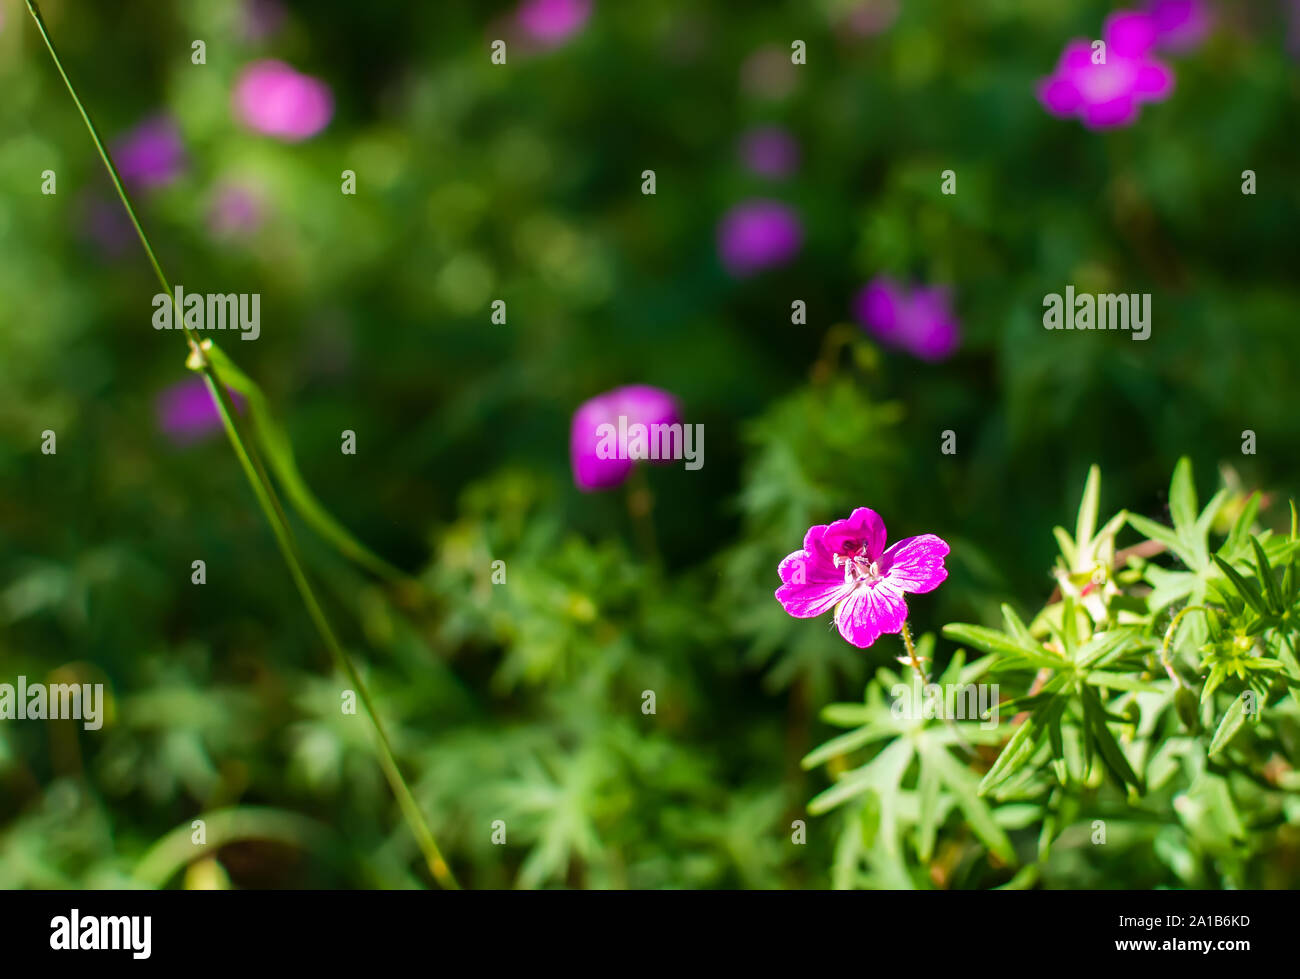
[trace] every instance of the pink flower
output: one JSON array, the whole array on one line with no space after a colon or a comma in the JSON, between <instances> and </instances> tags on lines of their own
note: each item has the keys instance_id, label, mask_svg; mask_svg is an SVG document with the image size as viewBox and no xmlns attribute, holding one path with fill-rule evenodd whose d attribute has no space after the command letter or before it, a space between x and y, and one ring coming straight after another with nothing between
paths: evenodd
<instances>
[{"instance_id":1,"label":"pink flower","mask_svg":"<svg viewBox=\"0 0 1300 979\"><path fill-rule=\"evenodd\" d=\"M958 346L959 324L951 310L948 292L940 287L920 287L909 291L891 279L882 276L875 279L860 292L854 302L854 315L884 344L906 350L918 358L930 361L938 361L950 356Z\"/></svg>"},{"instance_id":2,"label":"pink flower","mask_svg":"<svg viewBox=\"0 0 1300 979\"><path fill-rule=\"evenodd\" d=\"M156 413L159 429L176 446L183 447L200 441L223 429L220 413L202 376L192 376L163 390L156 400ZM245 400L237 393L227 388L236 409L242 413Z\"/></svg>"},{"instance_id":3,"label":"pink flower","mask_svg":"<svg viewBox=\"0 0 1300 979\"><path fill-rule=\"evenodd\" d=\"M571 427L570 450L573 475L576 486L584 492L613 488L621 484L630 473L635 460L616 450L616 439L611 441L609 425L616 432L638 425L647 426L681 424L681 413L678 401L666 391L645 385L631 385L614 389L591 399L581 405L574 414Z\"/></svg>"},{"instance_id":4,"label":"pink flower","mask_svg":"<svg viewBox=\"0 0 1300 979\"><path fill-rule=\"evenodd\" d=\"M329 87L321 81L298 72L286 63L276 60L262 60L247 66L238 77L233 91L233 106L236 117L249 128L288 142L299 142L317 134L329 123L333 113L333 99Z\"/></svg>"},{"instance_id":5,"label":"pink flower","mask_svg":"<svg viewBox=\"0 0 1300 979\"><path fill-rule=\"evenodd\" d=\"M793 209L777 201L757 199L737 205L723 217L718 229L718 248L722 262L735 277L746 277L766 268L785 264L795 257L802 245L803 233L799 218Z\"/></svg>"},{"instance_id":6,"label":"pink flower","mask_svg":"<svg viewBox=\"0 0 1300 979\"><path fill-rule=\"evenodd\" d=\"M1202 0L1147 0L1145 11L1155 20L1157 31L1157 47L1177 52L1186 52L1196 47L1205 40L1213 26L1214 16L1208 5Z\"/></svg>"},{"instance_id":7,"label":"pink flower","mask_svg":"<svg viewBox=\"0 0 1300 979\"><path fill-rule=\"evenodd\" d=\"M860 37L865 37L880 34L892 26L899 13L898 0L863 0L844 13L841 22L846 30Z\"/></svg>"},{"instance_id":8,"label":"pink flower","mask_svg":"<svg viewBox=\"0 0 1300 979\"><path fill-rule=\"evenodd\" d=\"M800 160L800 148L798 143L787 130L776 126L764 126L751 129L742 136L739 146L740 157L745 166L754 174L771 179L781 179L791 176L798 168Z\"/></svg>"},{"instance_id":9,"label":"pink flower","mask_svg":"<svg viewBox=\"0 0 1300 979\"><path fill-rule=\"evenodd\" d=\"M1147 14L1135 12L1117 12L1108 18L1104 27L1105 63L1094 64L1091 41L1075 39L1067 45L1054 73L1039 83L1037 96L1049 113L1059 117L1078 116L1087 128L1098 129L1131 124L1136 120L1141 103L1167 99L1174 89L1174 75L1171 69L1149 55L1158 37L1157 22Z\"/></svg>"},{"instance_id":10,"label":"pink flower","mask_svg":"<svg viewBox=\"0 0 1300 979\"><path fill-rule=\"evenodd\" d=\"M119 174L126 183L141 188L164 186L178 178L185 165L185 155L179 132L174 122L163 114L146 120L116 140L113 153Z\"/></svg>"},{"instance_id":11,"label":"pink flower","mask_svg":"<svg viewBox=\"0 0 1300 979\"><path fill-rule=\"evenodd\" d=\"M260 227L264 218L264 205L261 195L250 188L236 184L223 184L217 192L208 211L208 226L217 237L230 238L250 235Z\"/></svg>"},{"instance_id":12,"label":"pink flower","mask_svg":"<svg viewBox=\"0 0 1300 979\"><path fill-rule=\"evenodd\" d=\"M515 13L516 22L532 41L549 47L561 44L579 31L584 26L592 11L592 0L525 0Z\"/></svg>"},{"instance_id":13,"label":"pink flower","mask_svg":"<svg viewBox=\"0 0 1300 979\"><path fill-rule=\"evenodd\" d=\"M848 519L811 527L805 536L803 549L790 554L781 563L778 570L783 584L774 594L787 613L798 618L815 617L835 608L834 621L844 639L861 649L871 646L882 633L900 633L907 618L906 593L925 593L936 589L948 576L942 562L950 547L934 534L907 538L886 549L887 531L881 516L869 508L856 508Z\"/></svg>"}]
</instances>

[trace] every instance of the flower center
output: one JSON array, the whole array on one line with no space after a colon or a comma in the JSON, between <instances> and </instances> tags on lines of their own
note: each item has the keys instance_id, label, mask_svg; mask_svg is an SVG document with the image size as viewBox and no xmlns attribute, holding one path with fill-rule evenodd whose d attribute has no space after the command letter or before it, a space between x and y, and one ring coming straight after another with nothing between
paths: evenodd
<instances>
[{"instance_id":1,"label":"flower center","mask_svg":"<svg viewBox=\"0 0 1300 979\"><path fill-rule=\"evenodd\" d=\"M1078 86L1087 100L1092 103L1106 102L1128 93L1133 87L1136 79L1133 67L1126 62L1114 60L1110 63L1099 65L1090 65L1080 75Z\"/></svg>"},{"instance_id":2,"label":"flower center","mask_svg":"<svg viewBox=\"0 0 1300 979\"><path fill-rule=\"evenodd\" d=\"M842 564L844 568L844 580L846 584L857 585L864 584L872 586L884 577L877 563L867 558L864 546L859 553L851 554L836 554L834 560L837 567Z\"/></svg>"}]
</instances>

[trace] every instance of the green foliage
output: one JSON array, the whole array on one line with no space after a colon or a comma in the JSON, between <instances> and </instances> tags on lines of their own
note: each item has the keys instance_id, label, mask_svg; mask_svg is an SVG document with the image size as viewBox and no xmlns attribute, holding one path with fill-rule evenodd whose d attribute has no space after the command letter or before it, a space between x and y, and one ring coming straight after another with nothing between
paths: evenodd
<instances>
[{"instance_id":1,"label":"green foliage","mask_svg":"<svg viewBox=\"0 0 1300 979\"><path fill-rule=\"evenodd\" d=\"M831 704L822 715L832 724L854 728L807 755L805 765L835 763L836 782L808 804L814 814L851 802L856 815L841 830L854 841L840 846L854 857L837 868L843 886L924 886L948 880L949 864L936 877L935 838L965 828L983 853L953 858L957 868L981 881L1019 886L1032 880L1052 881L1070 859L1055 852L1085 845L1121 849L1154 840L1165 873L1187 886L1242 886L1260 852L1277 843L1264 828L1295 816L1299 784L1289 763L1300 730L1295 649L1299 600L1296 521L1285 536L1254 528L1258 499L1248 501L1216 550L1210 548L1215 516L1232 498L1225 489L1199 510L1190 462L1183 458L1175 468L1169 496L1173 527L1122 511L1097 531L1101 483L1097 466L1089 472L1073 538L1058 526L1057 591L1028 626L1005 604L1000 628L958 623L943 627L946 638L987 654L963 670L964 649L956 649L939 685L999 679L998 727L992 738L970 721L894 721L884 695L898 680L886 670L867 688L865 707ZM996 757L960 756L958 743L996 745ZM1117 553L1114 540L1126 523L1144 538ZM861 845L856 838L865 819L873 829ZM1000 827L1015 826L1015 849ZM1117 840L1107 832L1117 821L1125 834ZM1171 558L1186 570L1164 567Z\"/></svg>"},{"instance_id":2,"label":"green foliage","mask_svg":"<svg viewBox=\"0 0 1300 979\"><path fill-rule=\"evenodd\" d=\"M296 4L281 35L250 42L227 0L44 5L62 52L109 142L158 111L176 120L187 162L175 183L139 195L139 211L169 271L188 290L262 294L263 335L221 361L345 647L356 655L417 800L467 887L1295 887L1300 851L1296 527L1277 504L1300 486L1292 370L1300 358L1293 242L1300 201L1290 165L1300 109L1276 11L1240 19L1176 63L1178 92L1125 131L1100 134L1045 116L1031 94L1068 39L1093 31L1113 5L1093 1L901 4L898 22L876 38L843 32L844 3L600 2L586 32L564 48L491 66L483 41L496 13L476 4ZM20 5L8 4L0 34L0 540L0 676L106 684L105 728L0 721L0 887L417 887L431 884L360 717L339 710L348 681L325 655L228 447L214 440L179 449L158 432L155 398L186 375L179 340L148 325L154 283L134 241L107 247L101 232L112 191ZM945 585L913 606L911 623L941 682L1000 684L998 718L902 719L891 710L897 643L855 650L824 623L790 619L773 598L777 565L807 530L865 504L886 517L892 539L933 531L952 544ZM620 492L581 495L570 483L566 439L574 406L602 390L637 381L670 389L708 433L705 468L653 467ZM848 318L856 291L878 274L951 287L963 338L955 358L925 364L879 347ZM258 57L281 57L331 85L338 113L319 138L288 146L241 128L229 110L236 71ZM792 266L739 282L716 261L716 222L728 207L749 196L779 197L801 213L806 245ZM1040 297L1071 282L1080 290L1151 292L1156 313L1150 341L1042 331ZM789 128L804 150L802 171L780 184L744 172L734 150L742 131L769 122ZM752 55L796 30L811 54L787 95L754 92ZM266 210L258 231L234 238L209 227L213 199L229 183L255 191ZM1222 485L1202 504L1192 469L1217 471ZM1237 176L1246 164L1260 172L1260 196L1242 197ZM659 194L642 198L637 175L655 167ZM359 174L355 198L337 193L344 166ZM208 65L184 57L195 37L208 41ZM37 193L43 169L58 171L58 195ZM341 430L358 432L358 455L339 455ZM940 196L938 174L957 171L958 195ZM206 850L189 842L196 818L209 822ZM43 430L58 431L58 455L39 453ZM495 298L510 303L507 325L488 319ZM207 561L207 585L190 584L193 559ZM1242 429L1257 435L1259 455L1241 454ZM807 302L807 324L789 321L794 298ZM943 431L956 431L956 455L939 454Z\"/></svg>"}]
</instances>

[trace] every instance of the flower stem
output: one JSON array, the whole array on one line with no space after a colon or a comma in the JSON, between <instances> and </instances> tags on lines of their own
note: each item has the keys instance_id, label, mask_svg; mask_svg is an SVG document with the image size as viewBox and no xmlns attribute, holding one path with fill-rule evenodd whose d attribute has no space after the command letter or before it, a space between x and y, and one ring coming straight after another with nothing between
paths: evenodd
<instances>
[{"instance_id":1,"label":"flower stem","mask_svg":"<svg viewBox=\"0 0 1300 979\"><path fill-rule=\"evenodd\" d=\"M923 666L917 654L907 622L904 620L901 631L901 635L908 654L906 658L899 659L908 663L923 684L928 683L928 677Z\"/></svg>"},{"instance_id":2,"label":"flower stem","mask_svg":"<svg viewBox=\"0 0 1300 979\"><path fill-rule=\"evenodd\" d=\"M1162 665L1177 689L1185 685L1174 669L1169 656L1170 648L1178 625L1184 616L1193 611L1200 611L1208 615L1210 611L1206 606L1193 605L1185 607L1174 616L1166 632L1160 651L1160 658Z\"/></svg>"},{"instance_id":3,"label":"flower stem","mask_svg":"<svg viewBox=\"0 0 1300 979\"><path fill-rule=\"evenodd\" d=\"M354 662L335 635L305 571L289 522L255 445L246 435L229 393L206 351L212 349L211 340L200 341L177 308L176 321L181 324L191 351L187 364L202 373L237 457L272 530L291 575L318 634L359 695L375 733L380 764L435 880L444 888L457 889L459 884L439 849L430 828L399 767L378 712ZM65 70L35 0L25 0L30 13L77 108L145 250L160 284L175 306L174 293L101 136Z\"/></svg>"}]
</instances>

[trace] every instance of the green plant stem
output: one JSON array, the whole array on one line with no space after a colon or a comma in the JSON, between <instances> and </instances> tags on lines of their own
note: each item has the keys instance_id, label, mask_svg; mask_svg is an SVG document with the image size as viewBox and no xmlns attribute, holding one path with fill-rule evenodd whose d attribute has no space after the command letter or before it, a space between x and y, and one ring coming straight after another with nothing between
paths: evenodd
<instances>
[{"instance_id":1,"label":"green plant stem","mask_svg":"<svg viewBox=\"0 0 1300 979\"><path fill-rule=\"evenodd\" d=\"M904 620L901 631L901 635L908 654L905 659L924 685L928 682L928 677L916 652L908 624Z\"/></svg>"},{"instance_id":2,"label":"green plant stem","mask_svg":"<svg viewBox=\"0 0 1300 979\"><path fill-rule=\"evenodd\" d=\"M79 112L145 250L160 284L171 299L191 352L186 364L202 373L239 462L270 525L295 584L320 637L359 694L374 730L382 769L436 881L445 888L457 889L458 882L438 847L431 830L396 761L390 741L369 692L353 660L336 637L307 576L289 522L254 443L244 433L232 399L207 353L212 341L199 341L197 334L185 323L172 289L101 136L65 70L35 0L25 0L30 13Z\"/></svg>"},{"instance_id":3,"label":"green plant stem","mask_svg":"<svg viewBox=\"0 0 1300 979\"><path fill-rule=\"evenodd\" d=\"M1177 689L1185 685L1174 669L1169 656L1170 648L1178 625L1184 616L1193 611L1200 611L1209 616L1210 610L1204 606L1194 605L1185 607L1174 616L1166 632L1160 651L1160 657L1161 663Z\"/></svg>"}]
</instances>

